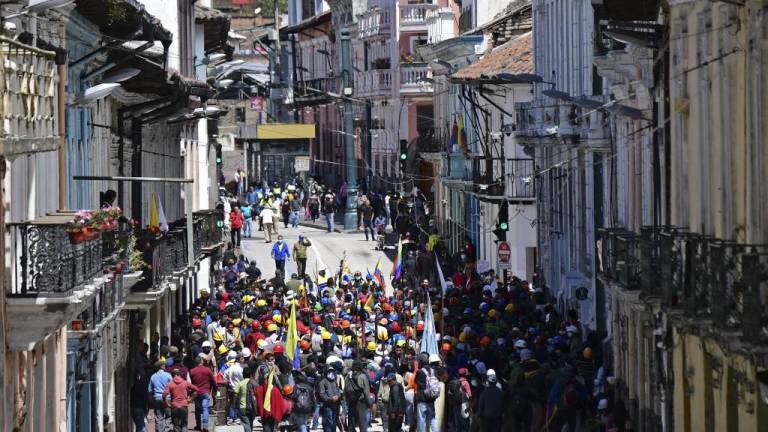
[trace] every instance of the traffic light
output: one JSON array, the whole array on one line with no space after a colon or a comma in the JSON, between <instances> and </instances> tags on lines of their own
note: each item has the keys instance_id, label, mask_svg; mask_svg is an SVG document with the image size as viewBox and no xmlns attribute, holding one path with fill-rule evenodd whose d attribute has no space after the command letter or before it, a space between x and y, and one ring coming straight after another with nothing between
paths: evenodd
<instances>
[{"instance_id":1,"label":"traffic light","mask_svg":"<svg viewBox=\"0 0 768 432\"><path fill-rule=\"evenodd\" d=\"M494 235L497 237L497 241L506 241L506 235L509 229L509 225L508 222L509 218L508 211L508 203L505 199L500 203L496 226L496 227L493 231Z\"/></svg>"},{"instance_id":2,"label":"traffic light","mask_svg":"<svg viewBox=\"0 0 768 432\"><path fill-rule=\"evenodd\" d=\"M404 139L400 139L400 148L399 157L400 165L400 169L403 174L406 172L406 165L408 157L408 141Z\"/></svg>"}]
</instances>

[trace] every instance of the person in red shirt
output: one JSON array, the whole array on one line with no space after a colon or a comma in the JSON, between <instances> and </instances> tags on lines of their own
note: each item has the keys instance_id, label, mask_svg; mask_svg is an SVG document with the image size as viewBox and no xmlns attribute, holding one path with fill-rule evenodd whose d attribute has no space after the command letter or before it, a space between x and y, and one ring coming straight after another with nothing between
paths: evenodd
<instances>
[{"instance_id":1,"label":"person in red shirt","mask_svg":"<svg viewBox=\"0 0 768 432\"><path fill-rule=\"evenodd\" d=\"M172 420L175 430L187 431L188 418L188 406L190 398L194 398L199 390L196 386L187 381L181 377L179 368L174 368L171 373L173 377L172 381L167 385L162 395L162 399L170 405L172 413ZM170 400L167 399L170 395Z\"/></svg>"},{"instance_id":2,"label":"person in red shirt","mask_svg":"<svg viewBox=\"0 0 768 432\"><path fill-rule=\"evenodd\" d=\"M209 420L209 410L213 403L214 394L216 387L216 380L214 375L210 368L205 365L205 358L202 352L203 356L196 357L196 367L192 368L189 373L192 385L198 387L198 394L195 400L195 414L196 424L201 431L207 431Z\"/></svg>"},{"instance_id":3,"label":"person in red shirt","mask_svg":"<svg viewBox=\"0 0 768 432\"><path fill-rule=\"evenodd\" d=\"M230 214L231 234L231 240L232 246L239 248L241 243L241 230L243 226L244 222L244 218L242 213L239 208L240 207L235 206Z\"/></svg>"},{"instance_id":4,"label":"person in red shirt","mask_svg":"<svg viewBox=\"0 0 768 432\"><path fill-rule=\"evenodd\" d=\"M279 386L274 385L271 390L270 402L271 406L268 412L264 407L264 403L267 389L268 373L262 373L260 377L260 383L256 390L257 404L258 412L261 419L262 429L265 432L276 432L277 426L287 414L288 407L280 391Z\"/></svg>"}]
</instances>

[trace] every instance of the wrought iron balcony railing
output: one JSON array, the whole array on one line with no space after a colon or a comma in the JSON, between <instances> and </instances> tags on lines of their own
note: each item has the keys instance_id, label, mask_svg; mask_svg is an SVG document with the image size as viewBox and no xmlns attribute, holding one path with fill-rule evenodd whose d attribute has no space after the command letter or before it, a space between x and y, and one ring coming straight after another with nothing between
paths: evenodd
<instances>
[{"instance_id":1,"label":"wrought iron balcony railing","mask_svg":"<svg viewBox=\"0 0 768 432\"><path fill-rule=\"evenodd\" d=\"M535 167L533 158L511 158L506 160L506 194L509 199L535 199Z\"/></svg>"},{"instance_id":2,"label":"wrought iron balcony railing","mask_svg":"<svg viewBox=\"0 0 768 432\"><path fill-rule=\"evenodd\" d=\"M505 167L505 162L503 158L499 157L478 156L472 159L472 176L476 192L483 195L500 196L504 195L505 182L506 182L504 173Z\"/></svg>"},{"instance_id":3,"label":"wrought iron balcony railing","mask_svg":"<svg viewBox=\"0 0 768 432\"><path fill-rule=\"evenodd\" d=\"M10 258L11 274L11 296L36 296L41 295L66 296L96 277L101 275L103 271L102 241L100 237L93 240L86 240L79 244L72 244L67 231L66 219L46 217L36 221L9 224L11 254Z\"/></svg>"},{"instance_id":4,"label":"wrought iron balcony railing","mask_svg":"<svg viewBox=\"0 0 768 432\"><path fill-rule=\"evenodd\" d=\"M643 227L640 234L617 228L601 230L601 263L599 274L605 281L631 289L641 289L645 296L658 299L665 306L682 310L689 317L711 319L713 325L719 328L739 332L748 340L768 339L768 307L765 296L765 283L768 279L768 267L766 260L768 245L748 245L712 238L677 227Z\"/></svg>"}]
</instances>

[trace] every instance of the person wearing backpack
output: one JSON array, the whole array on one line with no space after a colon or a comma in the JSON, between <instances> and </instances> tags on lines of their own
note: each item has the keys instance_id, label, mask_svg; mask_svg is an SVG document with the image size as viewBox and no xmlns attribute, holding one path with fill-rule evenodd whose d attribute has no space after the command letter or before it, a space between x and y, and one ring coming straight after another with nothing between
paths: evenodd
<instances>
[{"instance_id":1,"label":"person wearing backpack","mask_svg":"<svg viewBox=\"0 0 768 432\"><path fill-rule=\"evenodd\" d=\"M299 432L308 432L308 423L314 412L317 404L314 391L307 381L306 377L302 372L295 375L296 384L291 399L293 403L293 408L290 416L292 424L296 426Z\"/></svg>"},{"instance_id":2,"label":"person wearing backpack","mask_svg":"<svg viewBox=\"0 0 768 432\"><path fill-rule=\"evenodd\" d=\"M418 364L423 365L417 372L415 377L416 391L414 398L418 432L425 432L429 426L430 432L440 432L435 410L435 401L440 395L440 383L434 368L440 365L440 358L436 355L427 355L427 353L421 353Z\"/></svg>"},{"instance_id":3,"label":"person wearing backpack","mask_svg":"<svg viewBox=\"0 0 768 432\"><path fill-rule=\"evenodd\" d=\"M334 369L329 367L325 372L322 378L317 385L317 391L318 397L321 403L322 420L323 432L334 432L338 421L342 395L338 382L337 375Z\"/></svg>"},{"instance_id":4,"label":"person wearing backpack","mask_svg":"<svg viewBox=\"0 0 768 432\"><path fill-rule=\"evenodd\" d=\"M566 424L573 431L580 430L581 418L581 414L588 401L588 395L585 387L576 376L574 367L571 364L565 363L560 379L552 386L549 396L547 406L547 419L549 426L554 426L553 430L561 430Z\"/></svg>"}]
</instances>

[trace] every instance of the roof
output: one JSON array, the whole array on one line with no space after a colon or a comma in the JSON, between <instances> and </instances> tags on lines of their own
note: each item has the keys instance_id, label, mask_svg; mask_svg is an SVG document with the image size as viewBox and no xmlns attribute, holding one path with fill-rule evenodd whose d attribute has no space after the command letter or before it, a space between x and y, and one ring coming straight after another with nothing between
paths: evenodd
<instances>
[{"instance_id":1,"label":"roof","mask_svg":"<svg viewBox=\"0 0 768 432\"><path fill-rule=\"evenodd\" d=\"M170 43L173 38L172 32L164 28L160 20L147 12L143 4L137 0L76 0L76 10L87 19L99 27L100 31L107 36L119 39L158 40ZM117 18L105 12L114 8L119 11Z\"/></svg>"},{"instance_id":2,"label":"roof","mask_svg":"<svg viewBox=\"0 0 768 432\"><path fill-rule=\"evenodd\" d=\"M195 19L196 23L204 24L204 49L207 54L221 48L225 48L227 44L230 27L230 17L218 10L195 4Z\"/></svg>"},{"instance_id":3,"label":"roof","mask_svg":"<svg viewBox=\"0 0 768 432\"><path fill-rule=\"evenodd\" d=\"M321 13L313 16L293 25L284 27L280 29L281 36L282 35L301 32L303 30L317 26L321 24L327 23L331 21L332 14L330 10Z\"/></svg>"},{"instance_id":4,"label":"roof","mask_svg":"<svg viewBox=\"0 0 768 432\"><path fill-rule=\"evenodd\" d=\"M499 46L476 62L461 69L452 75L452 80L464 81L487 80L491 80L501 73L516 74L529 74L534 72L533 62L532 41L532 32L528 32L511 41Z\"/></svg>"}]
</instances>

